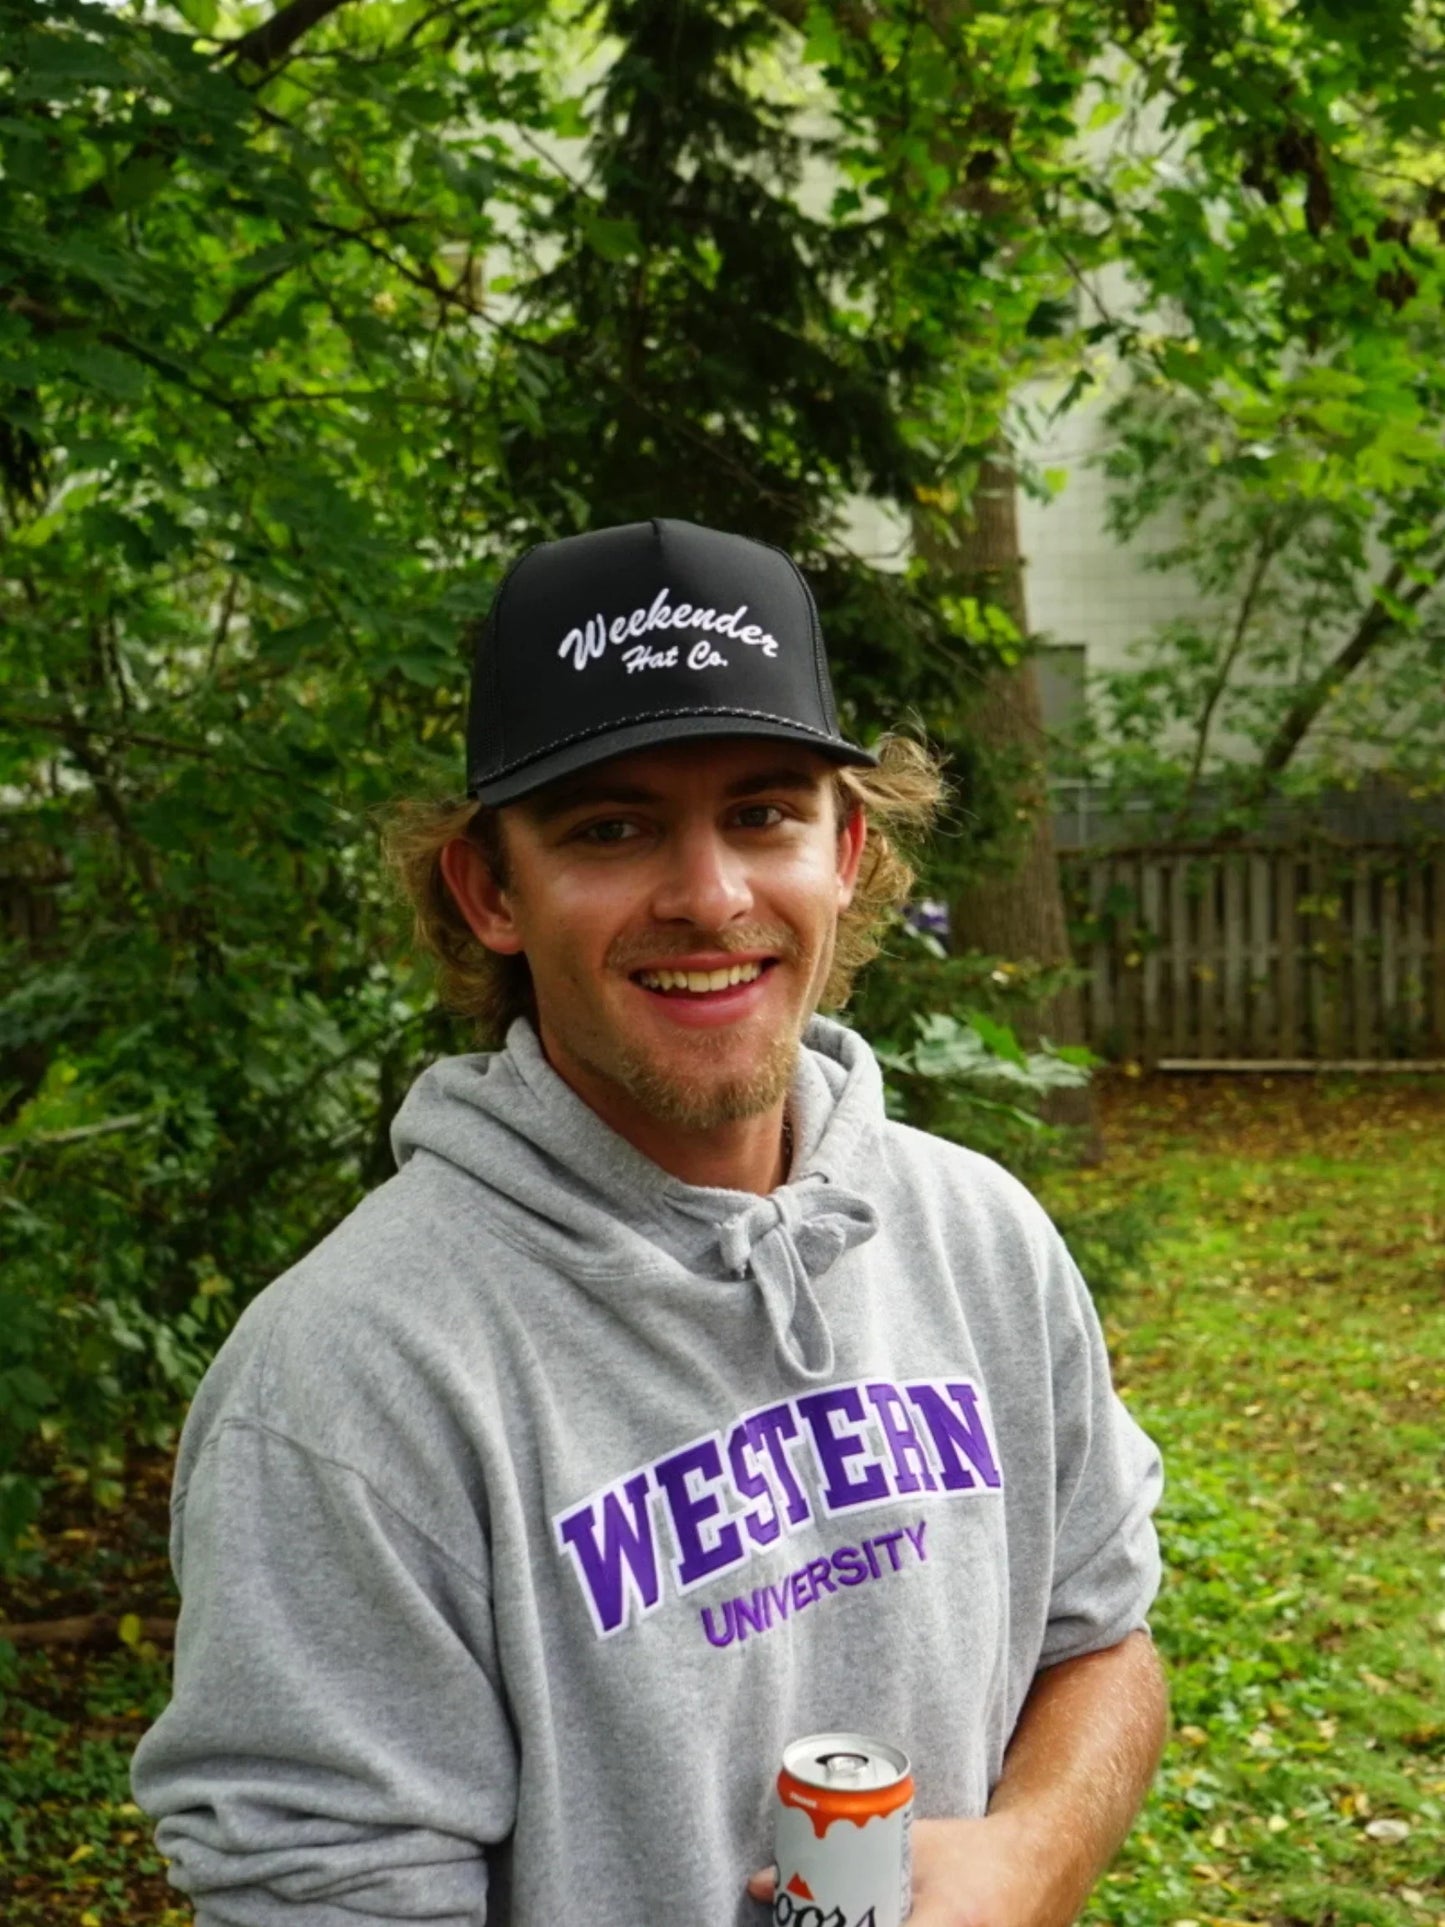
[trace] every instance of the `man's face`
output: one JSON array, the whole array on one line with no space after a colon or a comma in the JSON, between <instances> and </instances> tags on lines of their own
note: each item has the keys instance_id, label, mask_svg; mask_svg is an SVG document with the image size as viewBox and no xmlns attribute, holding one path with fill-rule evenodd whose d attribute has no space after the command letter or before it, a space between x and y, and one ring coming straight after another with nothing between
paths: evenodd
<instances>
[{"instance_id":1,"label":"man's face","mask_svg":"<svg viewBox=\"0 0 1445 1927\"><path fill-rule=\"evenodd\" d=\"M502 809L508 886L489 892L478 934L494 950L525 953L533 979L542 1042L553 1067L623 1135L639 1117L696 1132L767 1111L785 1096L802 1032L828 979L839 912L850 902L864 837L861 813L839 824L830 763L806 749L755 737L675 744L609 761Z\"/></svg>"}]
</instances>

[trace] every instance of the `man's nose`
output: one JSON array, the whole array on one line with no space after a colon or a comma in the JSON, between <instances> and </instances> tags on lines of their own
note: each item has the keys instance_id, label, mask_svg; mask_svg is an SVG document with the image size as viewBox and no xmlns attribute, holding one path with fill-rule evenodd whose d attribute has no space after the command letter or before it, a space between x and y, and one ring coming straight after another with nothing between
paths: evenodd
<instances>
[{"instance_id":1,"label":"man's nose","mask_svg":"<svg viewBox=\"0 0 1445 1927\"><path fill-rule=\"evenodd\" d=\"M653 900L653 914L659 921L686 921L708 928L718 928L751 911L753 899L744 856L710 825L703 828L681 830L666 845L664 867Z\"/></svg>"}]
</instances>

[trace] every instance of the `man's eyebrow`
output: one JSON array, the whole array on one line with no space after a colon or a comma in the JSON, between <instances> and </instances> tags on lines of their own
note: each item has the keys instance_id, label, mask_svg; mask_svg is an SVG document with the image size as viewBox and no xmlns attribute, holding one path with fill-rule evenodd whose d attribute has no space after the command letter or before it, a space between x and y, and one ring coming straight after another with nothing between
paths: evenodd
<instances>
[{"instance_id":1,"label":"man's eyebrow","mask_svg":"<svg viewBox=\"0 0 1445 1927\"><path fill-rule=\"evenodd\" d=\"M747 775L728 785L724 793L728 799L735 799L766 790L781 790L797 792L813 792L822 788L825 780L810 770L805 770L793 764Z\"/></svg>"}]
</instances>

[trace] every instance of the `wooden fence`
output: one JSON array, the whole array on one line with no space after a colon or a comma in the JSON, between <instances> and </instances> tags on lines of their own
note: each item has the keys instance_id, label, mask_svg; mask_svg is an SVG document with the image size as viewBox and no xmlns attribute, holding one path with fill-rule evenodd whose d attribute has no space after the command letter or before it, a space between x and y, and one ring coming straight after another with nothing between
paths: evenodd
<instances>
[{"instance_id":1,"label":"wooden fence","mask_svg":"<svg viewBox=\"0 0 1445 1927\"><path fill-rule=\"evenodd\" d=\"M1086 1038L1107 1057L1141 1061L1368 1062L1445 1059L1445 848L1242 845L1228 849L1141 849L1070 853L1062 858L1077 961L1091 972L1084 990Z\"/></svg>"}]
</instances>

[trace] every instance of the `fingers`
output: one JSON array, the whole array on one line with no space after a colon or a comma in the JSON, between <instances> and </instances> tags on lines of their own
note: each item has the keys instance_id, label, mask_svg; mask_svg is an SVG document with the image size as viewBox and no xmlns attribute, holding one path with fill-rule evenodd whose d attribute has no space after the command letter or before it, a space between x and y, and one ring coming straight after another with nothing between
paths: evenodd
<instances>
[{"instance_id":1,"label":"fingers","mask_svg":"<svg viewBox=\"0 0 1445 1927\"><path fill-rule=\"evenodd\" d=\"M776 1868L770 1867L750 1875L746 1885L751 1898L770 1903L774 1898L776 1882Z\"/></svg>"}]
</instances>

